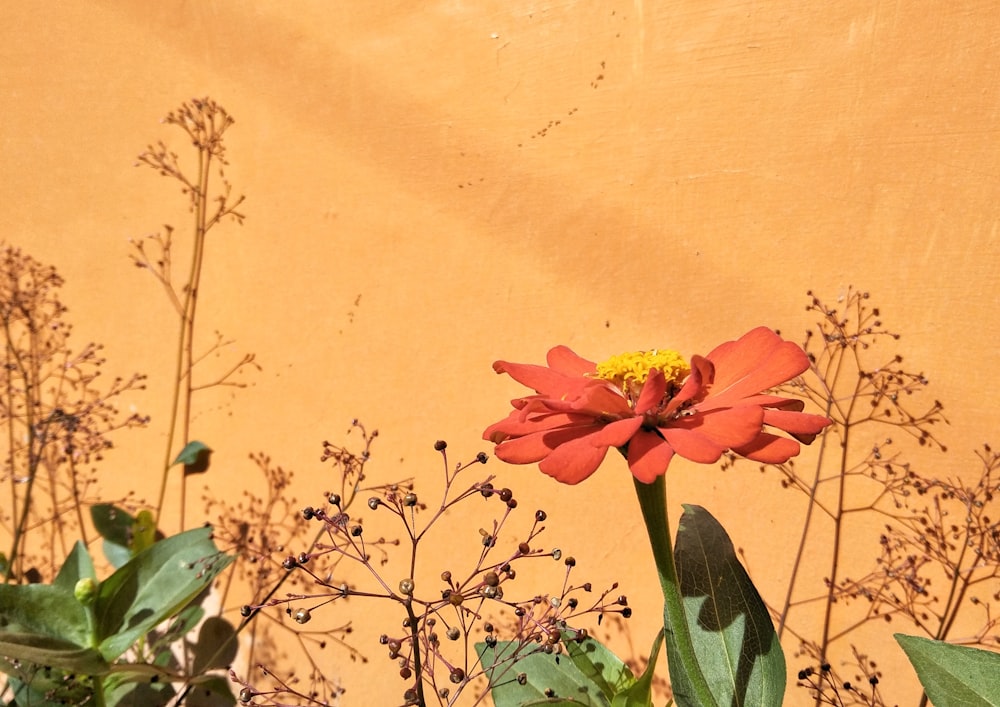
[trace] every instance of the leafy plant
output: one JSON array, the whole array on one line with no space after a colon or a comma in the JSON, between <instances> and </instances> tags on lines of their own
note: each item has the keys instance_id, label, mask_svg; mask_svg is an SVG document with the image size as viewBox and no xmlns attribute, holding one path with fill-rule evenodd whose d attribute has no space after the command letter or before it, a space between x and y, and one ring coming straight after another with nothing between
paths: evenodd
<instances>
[{"instance_id":1,"label":"leafy plant","mask_svg":"<svg viewBox=\"0 0 1000 707\"><path fill-rule=\"evenodd\" d=\"M210 678L207 670L221 666L204 662L193 675L180 672L169 641L155 640L154 628L173 616L189 630L199 613L186 611L233 558L220 552L212 541L210 528L198 528L167 538L142 550L100 582L93 561L82 542L78 542L52 584L0 585L0 668L12 677L10 686L18 702L35 705L80 704L91 700L99 706L129 703L135 691L145 690L151 679L157 682L160 699L175 693L175 686L196 682L218 686L218 676Z\"/></svg>"}]
</instances>

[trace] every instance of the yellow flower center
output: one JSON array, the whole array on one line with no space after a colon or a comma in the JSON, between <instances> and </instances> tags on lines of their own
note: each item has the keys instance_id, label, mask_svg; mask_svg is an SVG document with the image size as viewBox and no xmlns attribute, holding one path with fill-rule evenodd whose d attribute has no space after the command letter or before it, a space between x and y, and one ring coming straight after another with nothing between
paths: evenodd
<instances>
[{"instance_id":1,"label":"yellow flower center","mask_svg":"<svg viewBox=\"0 0 1000 707\"><path fill-rule=\"evenodd\" d=\"M656 368L662 372L667 382L667 398L672 397L690 373L690 367L685 359L676 351L655 349L650 351L630 352L616 355L597 365L595 376L610 382L621 390L631 402L635 402L651 370Z\"/></svg>"}]
</instances>

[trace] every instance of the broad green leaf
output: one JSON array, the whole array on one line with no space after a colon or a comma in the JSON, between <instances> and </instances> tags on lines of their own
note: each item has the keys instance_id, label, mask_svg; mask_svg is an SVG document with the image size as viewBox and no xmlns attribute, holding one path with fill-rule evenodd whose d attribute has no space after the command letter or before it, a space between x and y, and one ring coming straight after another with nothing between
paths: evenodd
<instances>
[{"instance_id":1,"label":"broad green leaf","mask_svg":"<svg viewBox=\"0 0 1000 707\"><path fill-rule=\"evenodd\" d=\"M563 646L566 652L562 659L569 658L584 677L599 688L602 694L609 698L635 683L635 679L629 667L601 643L592 638L579 641L574 638L575 634L573 631L564 632Z\"/></svg>"},{"instance_id":2,"label":"broad green leaf","mask_svg":"<svg viewBox=\"0 0 1000 707\"><path fill-rule=\"evenodd\" d=\"M196 597L233 558L219 552L211 538L211 528L197 528L166 539L140 553L103 582L94 609L101 652L109 662L120 656L137 640L162 621L178 612Z\"/></svg>"},{"instance_id":3,"label":"broad green leaf","mask_svg":"<svg viewBox=\"0 0 1000 707\"><path fill-rule=\"evenodd\" d=\"M699 663L718 705L781 706L785 686L785 661L767 609L737 557L732 543L724 529L708 511L699 506L685 505L678 529L674 553L686 615ZM674 691L679 705L683 706L682 691ZM666 639L670 650L672 636L668 633Z\"/></svg>"},{"instance_id":4,"label":"broad green leaf","mask_svg":"<svg viewBox=\"0 0 1000 707\"><path fill-rule=\"evenodd\" d=\"M32 666L19 672L18 677L12 677L7 685L14 698L10 705L20 705L34 707L64 707L68 705L93 704L93 690L90 677L78 677L66 674L62 671L42 667Z\"/></svg>"},{"instance_id":5,"label":"broad green leaf","mask_svg":"<svg viewBox=\"0 0 1000 707\"><path fill-rule=\"evenodd\" d=\"M81 648L90 645L91 636L88 626L87 610L78 602L73 593L73 589L54 585L33 584L29 585L0 585L0 632L0 636L7 636L9 632L55 638L69 645Z\"/></svg>"},{"instance_id":6,"label":"broad green leaf","mask_svg":"<svg viewBox=\"0 0 1000 707\"><path fill-rule=\"evenodd\" d=\"M102 546L105 556L111 565L117 569L124 565L132 556L131 548L133 543L133 529L136 521L130 513L111 504L96 504L91 507L91 517L96 529L102 537Z\"/></svg>"},{"instance_id":7,"label":"broad green leaf","mask_svg":"<svg viewBox=\"0 0 1000 707\"><path fill-rule=\"evenodd\" d=\"M663 631L658 631L651 650L647 667L635 683L614 695L612 702L612 707L650 707L652 703L652 685L659 654L663 641Z\"/></svg>"},{"instance_id":8,"label":"broad green leaf","mask_svg":"<svg viewBox=\"0 0 1000 707\"><path fill-rule=\"evenodd\" d=\"M116 569L163 537L156 529L153 514L147 510L142 510L134 517L125 510L110 504L97 504L91 507L91 515L96 528L104 540L104 552L109 561Z\"/></svg>"},{"instance_id":9,"label":"broad green leaf","mask_svg":"<svg viewBox=\"0 0 1000 707\"><path fill-rule=\"evenodd\" d=\"M137 515L133 524L132 529L131 541L129 547L133 557L150 547L155 543L160 535L157 531L154 514L148 510L142 510Z\"/></svg>"},{"instance_id":10,"label":"broad green leaf","mask_svg":"<svg viewBox=\"0 0 1000 707\"><path fill-rule=\"evenodd\" d=\"M128 547L122 546L102 538L102 549L106 559L113 569L117 569L121 567L131 559L132 555Z\"/></svg>"},{"instance_id":11,"label":"broad green leaf","mask_svg":"<svg viewBox=\"0 0 1000 707\"><path fill-rule=\"evenodd\" d=\"M484 643L476 644L477 653L490 681L491 693L495 707L528 707L534 705L554 705L600 707L609 707L614 694L634 683L634 678L627 666L597 641L589 638L578 644L571 637L573 632L567 632L564 643L565 653L559 656L538 651L533 644L527 648L536 652L517 657L516 652L521 644L517 642L498 642L493 648ZM524 684L518 683L517 676L524 673Z\"/></svg>"},{"instance_id":12,"label":"broad green leaf","mask_svg":"<svg viewBox=\"0 0 1000 707\"><path fill-rule=\"evenodd\" d=\"M91 507L91 518L98 533L107 541L126 548L130 547L132 529L135 519L130 513L112 504L96 504Z\"/></svg>"},{"instance_id":13,"label":"broad green leaf","mask_svg":"<svg viewBox=\"0 0 1000 707\"><path fill-rule=\"evenodd\" d=\"M4 630L0 632L0 656L17 659L24 665L29 664L61 670L78 675L102 675L108 671L108 664L97 650L80 646L68 641L56 637L33 633L12 632ZM7 663L0 660L0 668L7 672Z\"/></svg>"},{"instance_id":14,"label":"broad green leaf","mask_svg":"<svg viewBox=\"0 0 1000 707\"><path fill-rule=\"evenodd\" d=\"M185 475L201 473L207 471L210 461L210 457L212 450L204 443L200 441L194 440L185 445L171 465L183 464Z\"/></svg>"},{"instance_id":15,"label":"broad green leaf","mask_svg":"<svg viewBox=\"0 0 1000 707\"><path fill-rule=\"evenodd\" d=\"M915 670L927 696L936 707L997 707L1000 703L1000 654L970 647L952 645L945 642L895 633L895 638L905 652Z\"/></svg>"},{"instance_id":16,"label":"broad green leaf","mask_svg":"<svg viewBox=\"0 0 1000 707\"><path fill-rule=\"evenodd\" d=\"M154 672L130 670L126 673L116 672L105 681L105 707L146 707L152 705L167 705L176 694L176 688L170 682L167 676L161 676ZM140 668L144 666L134 666Z\"/></svg>"},{"instance_id":17,"label":"broad green leaf","mask_svg":"<svg viewBox=\"0 0 1000 707\"><path fill-rule=\"evenodd\" d=\"M95 567L86 547L81 541L77 541L73 549L60 569L58 574L53 583L54 586L73 591L78 581L83 578L97 579Z\"/></svg>"}]
</instances>

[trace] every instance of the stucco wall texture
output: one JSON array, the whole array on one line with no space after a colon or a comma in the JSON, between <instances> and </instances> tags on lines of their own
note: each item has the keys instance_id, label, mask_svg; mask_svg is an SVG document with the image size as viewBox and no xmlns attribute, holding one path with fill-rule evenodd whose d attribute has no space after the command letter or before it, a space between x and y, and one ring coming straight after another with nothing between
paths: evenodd
<instances>
[{"instance_id":1,"label":"stucco wall texture","mask_svg":"<svg viewBox=\"0 0 1000 707\"><path fill-rule=\"evenodd\" d=\"M126 401L154 417L149 429L122 434L102 468L108 495L133 487L152 498L165 435L175 330L170 306L153 280L129 263L129 242L172 223L181 234L190 222L176 184L132 165L145 145L161 139L184 156L182 134L158 120L191 97L211 95L233 115L227 175L245 199L246 225L224 224L210 234L199 318L204 342L216 328L234 341L224 356L254 352L263 370L246 374L247 389L219 389L199 397L193 433L216 450L206 484L227 491L253 483L246 455L261 449L297 474L296 496L310 503L331 486L328 467L318 463L321 440L343 442L352 417L380 430L373 463L386 478L410 475L435 494L442 480L433 440L447 439L455 461L491 447L479 437L521 389L490 371L492 360L541 361L547 348L561 342L598 361L618 351L658 347L696 354L763 323L798 341L809 323L807 289L832 302L854 287L870 291L910 368L925 372L952 425L938 431L950 452L911 457L952 477L976 469L972 451L995 438L1000 289L1000 16L993 2L562 1L271 2L3 2L0 12L0 238L59 268L77 341L103 341L111 373L150 373L149 388ZM549 510L548 543L571 550L596 587L620 580L639 618L632 628L638 651L646 646L660 611L655 576L625 464L610 456L599 472L579 488L562 487L530 467L487 466L528 505ZM729 472L675 460L667 482L676 519L681 501L705 505L728 527L766 598L778 602L791 562L801 500L749 464ZM373 637L383 630L376 612L356 621L367 667L330 655L332 669L343 671L347 704L393 704L403 689ZM866 646L893 674L886 687L893 699L912 704L916 684L890 643ZM789 688L788 704L807 703L805 692ZM475 534L475 512L455 523Z\"/></svg>"}]
</instances>

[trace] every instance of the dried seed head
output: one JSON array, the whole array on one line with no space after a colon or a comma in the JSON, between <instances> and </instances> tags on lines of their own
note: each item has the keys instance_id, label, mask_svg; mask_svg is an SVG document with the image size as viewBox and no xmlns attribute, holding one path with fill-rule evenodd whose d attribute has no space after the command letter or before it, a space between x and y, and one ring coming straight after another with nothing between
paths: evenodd
<instances>
[{"instance_id":1,"label":"dried seed head","mask_svg":"<svg viewBox=\"0 0 1000 707\"><path fill-rule=\"evenodd\" d=\"M308 623L311 619L311 612L305 608L301 608L295 612L294 619L297 623L302 624Z\"/></svg>"},{"instance_id":2,"label":"dried seed head","mask_svg":"<svg viewBox=\"0 0 1000 707\"><path fill-rule=\"evenodd\" d=\"M414 589L414 582L412 578L407 578L399 581L399 589L400 593L406 596L412 596Z\"/></svg>"}]
</instances>

